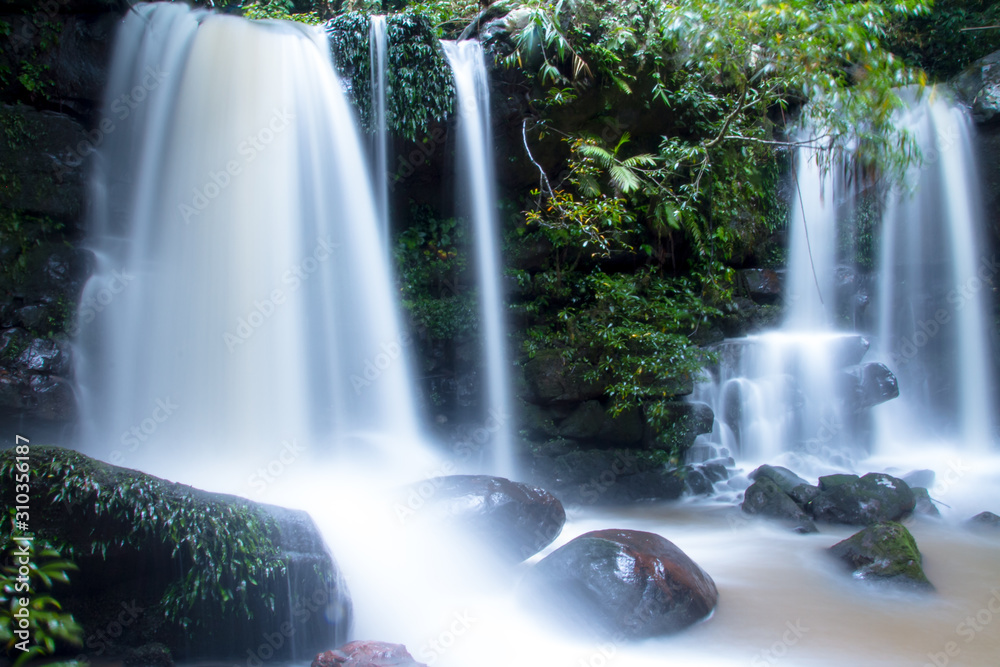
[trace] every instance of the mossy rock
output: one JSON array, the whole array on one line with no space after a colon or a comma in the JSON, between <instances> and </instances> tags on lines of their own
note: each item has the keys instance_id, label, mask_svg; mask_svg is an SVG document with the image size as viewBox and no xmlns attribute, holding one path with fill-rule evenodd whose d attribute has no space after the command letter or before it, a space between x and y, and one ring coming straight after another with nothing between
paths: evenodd
<instances>
[{"instance_id":1,"label":"mossy rock","mask_svg":"<svg viewBox=\"0 0 1000 667\"><path fill-rule=\"evenodd\" d=\"M136 648L155 643L163 644L176 659L244 659L258 649L265 636L274 639L268 649L285 660L303 659L346 638L351 616L351 601L336 565L310 517L304 512L256 503L235 496L211 493L98 461L71 450L54 447L30 447L31 531L60 546L63 556L75 562L80 571L71 574L71 585L57 596L65 611L74 615L90 640L83 657L130 656ZM15 450L0 452L0 494L14 498ZM113 624L117 629L113 639L97 640Z\"/></svg>"},{"instance_id":2,"label":"mossy rock","mask_svg":"<svg viewBox=\"0 0 1000 667\"><path fill-rule=\"evenodd\" d=\"M848 565L855 579L867 581L887 583L926 590L933 590L933 586L927 578L922 568L922 558L913 535L902 525L894 522L885 522L870 526L830 548L830 553Z\"/></svg>"}]
</instances>

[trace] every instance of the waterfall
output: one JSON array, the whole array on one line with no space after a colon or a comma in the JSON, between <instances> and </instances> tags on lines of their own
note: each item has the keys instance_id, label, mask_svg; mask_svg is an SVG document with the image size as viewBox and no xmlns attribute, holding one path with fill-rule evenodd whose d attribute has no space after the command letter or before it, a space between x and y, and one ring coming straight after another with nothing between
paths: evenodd
<instances>
[{"instance_id":1,"label":"waterfall","mask_svg":"<svg viewBox=\"0 0 1000 667\"><path fill-rule=\"evenodd\" d=\"M382 15L371 16L369 36L370 44L371 89L372 95L371 103L374 120L374 179L377 207L381 230L386 248L387 257L391 257L390 216L388 198L388 158L387 135L386 102L387 36L386 16Z\"/></svg>"},{"instance_id":2,"label":"waterfall","mask_svg":"<svg viewBox=\"0 0 1000 667\"><path fill-rule=\"evenodd\" d=\"M719 360L692 397L711 405L717 417L712 435L700 437L696 458L731 454L749 463L764 463L790 452L815 455L822 462L848 466L860 456L913 450L914 443L943 441L967 451L986 451L993 436L991 371L984 288L996 271L995 258L977 253L982 222L967 114L932 93L921 100L912 99L898 118L898 126L912 135L922 152L922 162L909 169L905 183L886 192L878 244L881 254L877 286L870 298L875 305L874 327L856 332L838 326L837 311L844 301L838 273L852 271L850 238L858 175L833 158L824 169L817 151L807 145L798 149L785 289L786 315L781 329L717 345ZM899 398L880 406L895 395L897 381ZM875 346L867 356L870 339Z\"/></svg>"},{"instance_id":3,"label":"waterfall","mask_svg":"<svg viewBox=\"0 0 1000 667\"><path fill-rule=\"evenodd\" d=\"M85 288L83 303L102 303L100 312L81 311L76 358L85 452L134 468L206 453L236 461L262 459L304 450L316 455L335 449L368 453L382 444L392 445L394 459L403 461L418 430L407 356L409 339L400 329L389 268L377 224L376 205L354 118L332 67L326 36L316 28L288 22L259 22L195 11L180 4L137 5L125 18L115 50L104 110L112 128L98 154L88 244L98 258L98 270Z\"/></svg>"},{"instance_id":4,"label":"waterfall","mask_svg":"<svg viewBox=\"0 0 1000 667\"><path fill-rule=\"evenodd\" d=\"M510 442L509 363L506 352L507 342L502 289L503 274L500 251L492 142L489 111L489 88L484 56L480 43L471 40L458 42L442 41L446 56L452 68L456 84L459 137L458 142L460 193L464 195L475 234L475 256L478 269L478 297L481 311L480 322L486 370L486 388L485 397L489 416L500 427L493 436L493 473L511 477L515 469Z\"/></svg>"},{"instance_id":5,"label":"waterfall","mask_svg":"<svg viewBox=\"0 0 1000 667\"><path fill-rule=\"evenodd\" d=\"M880 438L888 443L939 438L960 441L963 448L986 451L993 438L992 358L986 332L991 323L985 313L988 282L997 272L996 259L984 251L979 230L984 227L971 136L971 122L966 113L935 94L913 103L899 118L899 125L911 133L922 153L922 164L910 169L903 184L890 193L883 222L877 332L879 352L898 377L902 399L879 413Z\"/></svg>"}]
</instances>

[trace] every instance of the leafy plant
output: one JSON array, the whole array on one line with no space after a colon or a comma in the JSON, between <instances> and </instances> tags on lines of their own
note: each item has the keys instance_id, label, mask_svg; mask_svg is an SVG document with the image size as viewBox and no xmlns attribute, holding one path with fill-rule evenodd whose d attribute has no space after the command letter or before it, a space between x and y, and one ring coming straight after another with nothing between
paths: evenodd
<instances>
[{"instance_id":1,"label":"leafy plant","mask_svg":"<svg viewBox=\"0 0 1000 667\"><path fill-rule=\"evenodd\" d=\"M18 667L33 659L53 654L59 645L82 645L82 628L70 614L63 613L60 603L49 592L57 582L69 584L69 572L77 569L74 563L63 558L55 545L46 539L18 540L10 530L4 530L0 550L4 565L0 570L0 637L8 656L12 657L14 666ZM9 507L9 524L12 530L15 507ZM28 639L14 631L27 632Z\"/></svg>"}]
</instances>

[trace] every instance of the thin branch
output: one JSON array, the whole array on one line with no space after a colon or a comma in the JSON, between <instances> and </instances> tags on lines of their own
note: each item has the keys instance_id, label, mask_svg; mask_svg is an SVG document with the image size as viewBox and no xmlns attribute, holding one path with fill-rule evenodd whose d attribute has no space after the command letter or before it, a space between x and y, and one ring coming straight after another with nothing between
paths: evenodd
<instances>
[{"instance_id":1,"label":"thin branch","mask_svg":"<svg viewBox=\"0 0 1000 667\"><path fill-rule=\"evenodd\" d=\"M736 140L747 141L761 144L782 146L789 147L802 147L804 146L813 147L816 142L832 135L825 134L806 141L793 142L772 140L767 140L750 137L735 135L728 135L724 137L727 140Z\"/></svg>"},{"instance_id":2,"label":"thin branch","mask_svg":"<svg viewBox=\"0 0 1000 667\"><path fill-rule=\"evenodd\" d=\"M550 198L554 198L554 193L548 178L542 166L534 158L529 145L527 135L527 117L522 121L522 134L524 146L528 157L538 170L540 174L540 185L543 190L547 192Z\"/></svg>"},{"instance_id":3,"label":"thin branch","mask_svg":"<svg viewBox=\"0 0 1000 667\"><path fill-rule=\"evenodd\" d=\"M735 109L727 116L720 131L718 136L704 145L704 148L708 149L713 147L723 140L732 122L745 109L743 102L746 97L746 89L741 94Z\"/></svg>"}]
</instances>

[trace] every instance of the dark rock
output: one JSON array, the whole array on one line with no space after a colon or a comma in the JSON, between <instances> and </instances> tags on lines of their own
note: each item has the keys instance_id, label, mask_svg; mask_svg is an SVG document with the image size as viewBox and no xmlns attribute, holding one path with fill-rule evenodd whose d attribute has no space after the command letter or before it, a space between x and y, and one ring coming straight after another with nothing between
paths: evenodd
<instances>
[{"instance_id":1,"label":"dark rock","mask_svg":"<svg viewBox=\"0 0 1000 667\"><path fill-rule=\"evenodd\" d=\"M844 373L845 387L845 396L853 409L858 410L869 408L895 398L899 396L898 381L892 372L882 363L873 362L845 369Z\"/></svg>"},{"instance_id":2,"label":"dark rock","mask_svg":"<svg viewBox=\"0 0 1000 667\"><path fill-rule=\"evenodd\" d=\"M996 530L1000 530L1000 516L988 511L984 511L969 519L965 524L968 528L979 530L983 529Z\"/></svg>"},{"instance_id":3,"label":"dark rock","mask_svg":"<svg viewBox=\"0 0 1000 667\"><path fill-rule=\"evenodd\" d=\"M839 486L846 484L853 484L860 480L860 476L853 474L834 474L820 477L818 480L821 491L827 491Z\"/></svg>"},{"instance_id":4,"label":"dark rock","mask_svg":"<svg viewBox=\"0 0 1000 667\"><path fill-rule=\"evenodd\" d=\"M916 501L914 511L915 514L937 518L941 516L940 512L931 498L927 489L920 487L910 487L914 494Z\"/></svg>"},{"instance_id":5,"label":"dark rock","mask_svg":"<svg viewBox=\"0 0 1000 667\"><path fill-rule=\"evenodd\" d=\"M558 417L553 409L530 404L524 404L519 408L518 417L518 425L527 438L554 438L558 436L559 430L554 423Z\"/></svg>"},{"instance_id":6,"label":"dark rock","mask_svg":"<svg viewBox=\"0 0 1000 667\"><path fill-rule=\"evenodd\" d=\"M848 565L855 579L889 583L922 589L934 589L920 566L922 559L914 538L903 525L893 522L882 522L870 526L830 548L830 553Z\"/></svg>"},{"instance_id":7,"label":"dark rock","mask_svg":"<svg viewBox=\"0 0 1000 667\"><path fill-rule=\"evenodd\" d=\"M562 503L550 493L539 488L501 478L482 475L456 475L429 479L408 488L410 492L426 499L427 512L434 520L472 536L505 558L520 561L536 553L552 542L562 530L566 517ZM430 489L428 494L421 489Z\"/></svg>"},{"instance_id":8,"label":"dark rock","mask_svg":"<svg viewBox=\"0 0 1000 667\"><path fill-rule=\"evenodd\" d=\"M71 363L69 345L62 345L51 339L36 338L30 342L17 358L17 366L26 373L56 375L67 375L70 371Z\"/></svg>"},{"instance_id":9,"label":"dark rock","mask_svg":"<svg viewBox=\"0 0 1000 667\"><path fill-rule=\"evenodd\" d=\"M72 584L58 594L62 607L83 625L84 637L96 637L127 612L121 635L113 640L124 656L151 643L160 643L178 660L208 659L245 660L247 647L257 647L264 637L295 637L295 641L272 646L275 656L285 660L303 659L346 638L351 618L351 603L339 571L311 518L304 512L256 503L231 495L210 493L134 471L103 463L68 449L32 446L31 459L46 474L32 474L32 527L38 536L72 548L79 571L71 574ZM214 587L180 607L187 624L167 613L177 591L187 590L193 580ZM219 584L235 597L224 614L214 588L220 561L211 561L210 555L230 558L222 572L232 571L238 579L228 581L224 573ZM199 521L211 526L212 538L201 545L184 532L198 531ZM14 450L0 452L0 467L7 471L13 466ZM2 475L0 493L13 493L13 475ZM267 578L255 562L284 565ZM208 550L220 543L229 544L228 556ZM240 607L241 592L245 592L247 617ZM93 552L92 546L102 543L110 546ZM258 585L244 579L249 576L258 577Z\"/></svg>"},{"instance_id":10,"label":"dark rock","mask_svg":"<svg viewBox=\"0 0 1000 667\"><path fill-rule=\"evenodd\" d=\"M644 424L641 412L637 409L626 410L616 417L611 416L597 400L591 400L580 404L577 409L558 425L558 436L585 442L593 442L608 447L620 447L638 444L643 434Z\"/></svg>"},{"instance_id":11,"label":"dark rock","mask_svg":"<svg viewBox=\"0 0 1000 667\"><path fill-rule=\"evenodd\" d=\"M782 279L779 273L771 269L745 269L738 272L738 276L750 299L757 303L766 304L774 304L780 300L782 293Z\"/></svg>"},{"instance_id":12,"label":"dark rock","mask_svg":"<svg viewBox=\"0 0 1000 667\"><path fill-rule=\"evenodd\" d=\"M834 365L839 368L844 367L858 365L866 354L870 347L870 342L866 337L859 335L845 335L836 339L833 343L832 355Z\"/></svg>"},{"instance_id":13,"label":"dark rock","mask_svg":"<svg viewBox=\"0 0 1000 667\"><path fill-rule=\"evenodd\" d=\"M569 624L603 634L620 634L633 638L650 637L679 631L706 617L717 604L718 593L712 578L671 542L656 534L630 530L599 530L581 535L541 560L526 576L523 585L530 600Z\"/></svg>"},{"instance_id":14,"label":"dark rock","mask_svg":"<svg viewBox=\"0 0 1000 667\"><path fill-rule=\"evenodd\" d=\"M90 149L82 156L76 147L88 144L87 135L80 123L64 114L38 110L22 105L0 107L6 127L23 128L15 138L9 133L0 140L0 163L5 165L5 176L10 183L0 191L0 207L70 222L80 219L83 208Z\"/></svg>"},{"instance_id":15,"label":"dark rock","mask_svg":"<svg viewBox=\"0 0 1000 667\"><path fill-rule=\"evenodd\" d=\"M310 667L428 667L423 663L418 663L407 650L405 645L374 641L352 641L334 650L327 651L316 656Z\"/></svg>"},{"instance_id":16,"label":"dark rock","mask_svg":"<svg viewBox=\"0 0 1000 667\"><path fill-rule=\"evenodd\" d=\"M681 473L683 477L686 491L692 495L711 495L714 490L713 483L701 469L691 466L686 466Z\"/></svg>"},{"instance_id":17,"label":"dark rock","mask_svg":"<svg viewBox=\"0 0 1000 667\"><path fill-rule=\"evenodd\" d=\"M1000 50L976 61L956 77L952 82L961 99L971 107L973 119L978 123L985 124L1000 124Z\"/></svg>"},{"instance_id":18,"label":"dark rock","mask_svg":"<svg viewBox=\"0 0 1000 667\"><path fill-rule=\"evenodd\" d=\"M916 498L907 484L900 479L881 473L870 473L860 478L853 475L834 475L820 478L821 493L809 504L808 509L817 521L855 525L869 525L882 522L899 520L912 512L916 503Z\"/></svg>"},{"instance_id":19,"label":"dark rock","mask_svg":"<svg viewBox=\"0 0 1000 667\"><path fill-rule=\"evenodd\" d=\"M643 452L625 449L607 450L573 450L553 457L536 453L531 462L531 480L556 494L564 503L585 505L626 503L644 500L671 500L679 498L683 493L685 485L677 470L669 470L661 463L656 463Z\"/></svg>"},{"instance_id":20,"label":"dark rock","mask_svg":"<svg viewBox=\"0 0 1000 667\"><path fill-rule=\"evenodd\" d=\"M763 477L769 479L773 482L786 494L790 494L793 489L801 485L808 485L807 481L788 469L780 466L773 466L765 464L752 471L748 476L750 480L757 480Z\"/></svg>"},{"instance_id":21,"label":"dark rock","mask_svg":"<svg viewBox=\"0 0 1000 667\"><path fill-rule=\"evenodd\" d=\"M586 380L585 376L593 369L583 362L574 365L568 364L559 350L542 350L524 365L524 377L527 384L528 396L532 401L543 405L558 402L579 402L599 398L604 394L607 382Z\"/></svg>"},{"instance_id":22,"label":"dark rock","mask_svg":"<svg viewBox=\"0 0 1000 667\"><path fill-rule=\"evenodd\" d=\"M713 483L715 483L727 480L730 476L729 467L736 465L732 459L724 460L717 459L705 462L696 467Z\"/></svg>"},{"instance_id":23,"label":"dark rock","mask_svg":"<svg viewBox=\"0 0 1000 667\"><path fill-rule=\"evenodd\" d=\"M818 496L821 492L819 487L806 484L800 484L786 493L800 506L804 508Z\"/></svg>"},{"instance_id":24,"label":"dark rock","mask_svg":"<svg viewBox=\"0 0 1000 667\"><path fill-rule=\"evenodd\" d=\"M781 520L794 526L797 533L812 533L818 531L812 520L792 498L786 493L769 477L761 475L745 492L742 508L747 514L758 515Z\"/></svg>"},{"instance_id":25,"label":"dark rock","mask_svg":"<svg viewBox=\"0 0 1000 667\"><path fill-rule=\"evenodd\" d=\"M647 448L671 450L685 452L692 446L699 435L712 432L715 416L711 406L701 402L669 401L659 406L662 422L668 426L658 432L649 427L643 439Z\"/></svg>"}]
</instances>

